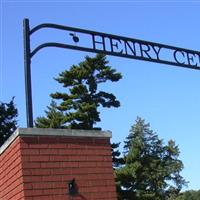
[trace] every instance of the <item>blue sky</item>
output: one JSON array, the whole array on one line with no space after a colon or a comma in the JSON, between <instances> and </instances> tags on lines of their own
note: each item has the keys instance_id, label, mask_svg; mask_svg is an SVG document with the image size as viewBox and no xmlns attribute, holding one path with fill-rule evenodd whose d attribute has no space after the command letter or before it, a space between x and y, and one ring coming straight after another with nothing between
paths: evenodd
<instances>
[{"instance_id":1,"label":"blue sky","mask_svg":"<svg viewBox=\"0 0 200 200\"><path fill-rule=\"evenodd\" d=\"M199 39L200 31L199 27L200 11L200 1L17 1L1 0L0 61L0 100L5 102L10 100L13 95L15 99L19 113L19 127L26 127L25 96L24 83L22 22L24 18L29 18L31 27L48 22L87 29L141 39L176 46L196 50L198 51L200 44ZM200 71L135 60L116 57L108 56L111 65L123 74L123 79L117 83L109 83L104 86L104 89L115 94L121 102L121 107L118 109L101 110L101 123L99 124L103 129L112 131L114 142L123 142L129 131L137 116L144 118L165 142L173 138L179 146L181 153L180 157L185 165L182 175L190 182L188 189L200 189L200 175L199 171L200 161L200 125L200 94L199 90L200 82ZM50 101L49 94L58 90L62 90L62 88L53 78L73 64L76 64L83 60L86 55L94 56L90 53L54 48L46 48L37 53L32 60L32 73L34 117L42 116L46 107ZM58 37L56 31L45 30L37 33L31 38L32 42L32 47L37 45L46 40Z\"/></svg>"}]
</instances>

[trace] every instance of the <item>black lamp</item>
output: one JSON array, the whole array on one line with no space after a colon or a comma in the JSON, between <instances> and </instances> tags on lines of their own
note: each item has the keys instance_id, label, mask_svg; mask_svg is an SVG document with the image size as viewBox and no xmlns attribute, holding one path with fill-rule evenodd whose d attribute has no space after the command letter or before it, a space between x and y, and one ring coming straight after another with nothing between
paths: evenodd
<instances>
[{"instance_id":1,"label":"black lamp","mask_svg":"<svg viewBox=\"0 0 200 200\"><path fill-rule=\"evenodd\" d=\"M70 180L68 184L69 194L72 195L77 195L78 193L78 187L74 177L71 181Z\"/></svg>"}]
</instances>

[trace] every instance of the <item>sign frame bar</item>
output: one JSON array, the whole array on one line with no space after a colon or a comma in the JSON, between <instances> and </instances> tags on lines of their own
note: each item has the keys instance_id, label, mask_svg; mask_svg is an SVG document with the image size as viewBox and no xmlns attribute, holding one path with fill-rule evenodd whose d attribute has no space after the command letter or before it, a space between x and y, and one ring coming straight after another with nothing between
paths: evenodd
<instances>
[{"instance_id":1,"label":"sign frame bar","mask_svg":"<svg viewBox=\"0 0 200 200\"><path fill-rule=\"evenodd\" d=\"M31 60L34 55L39 51L44 48L49 47L55 47L67 49L76 50L95 53L101 53L107 55L135 59L145 61L170 65L174 66L187 68L191 69L200 70L200 66L196 65L182 63L175 59L175 54L178 50L180 54L186 53L189 61L193 61L193 57L189 58L190 54L194 56L194 55L198 55L200 63L200 51L197 51L184 48L177 47L169 45L152 42L138 39L110 34L83 29L72 27L60 25L56 24L48 23L41 24L31 29L30 30L29 24L29 20L25 18L23 22L24 48L24 60L25 82L26 109L27 119L27 127L33 127L33 117L32 98L31 75ZM176 62L160 59L158 55L156 59L154 58L147 57L134 55L124 54L121 52L113 52L113 45L110 51L105 50L105 43L103 49L97 49L94 42L99 43L94 40L95 36L100 36L103 40L107 37L110 41L114 40L137 43L140 45L143 45L160 48L159 52L163 48L174 51L173 55ZM93 48L73 45L53 42L44 43L38 46L31 52L31 46L30 39L31 35L43 28L48 28L85 34L92 36Z\"/></svg>"}]
</instances>

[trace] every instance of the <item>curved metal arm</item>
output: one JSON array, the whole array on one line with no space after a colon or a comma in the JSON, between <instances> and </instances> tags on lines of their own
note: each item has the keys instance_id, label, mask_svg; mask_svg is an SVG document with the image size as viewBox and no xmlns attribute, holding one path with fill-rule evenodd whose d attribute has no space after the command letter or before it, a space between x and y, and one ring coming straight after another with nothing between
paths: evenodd
<instances>
[{"instance_id":1,"label":"curved metal arm","mask_svg":"<svg viewBox=\"0 0 200 200\"><path fill-rule=\"evenodd\" d=\"M33 50L30 55L31 57L32 58L37 52L46 47L55 47L69 49L79 50L84 51L93 52L93 50L89 48L81 47L80 47L75 46L66 44L51 42L49 43L44 43L40 45Z\"/></svg>"},{"instance_id":2,"label":"curved metal arm","mask_svg":"<svg viewBox=\"0 0 200 200\"><path fill-rule=\"evenodd\" d=\"M105 52L101 50L95 50L91 48L77 46L66 44L51 42L49 43L44 43L40 45L33 50L30 55L31 58L39 51L44 48L49 47L56 47L60 48L69 49L83 51L91 52L100 53Z\"/></svg>"},{"instance_id":3,"label":"curved metal arm","mask_svg":"<svg viewBox=\"0 0 200 200\"><path fill-rule=\"evenodd\" d=\"M75 31L79 32L89 34L92 32L88 30L77 28L66 26L56 24L48 23L44 23L42 24L41 24L35 27L30 30L30 35L39 30L45 28L50 28L62 30L69 31L73 31L77 32ZM97 32L92 31L95 35L95 33L98 34L96 33L100 34ZM103 35L105 34L103 33L102 33Z\"/></svg>"}]
</instances>

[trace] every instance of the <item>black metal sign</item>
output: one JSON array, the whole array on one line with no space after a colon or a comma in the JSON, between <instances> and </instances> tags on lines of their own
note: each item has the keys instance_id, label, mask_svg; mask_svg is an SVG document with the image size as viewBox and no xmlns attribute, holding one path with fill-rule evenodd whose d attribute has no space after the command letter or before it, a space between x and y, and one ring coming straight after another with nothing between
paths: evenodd
<instances>
[{"instance_id":1,"label":"black metal sign","mask_svg":"<svg viewBox=\"0 0 200 200\"><path fill-rule=\"evenodd\" d=\"M30 67L31 63L31 58L40 50L46 47L55 47L91 52L97 53L101 53L109 55L128 58L159 63L171 65L193 69L200 70L200 52L183 48L157 43L142 40L126 37L110 34L88 30L54 24L41 24L37 26L32 29L29 28L29 20L25 18L24 23L24 30L25 74L26 97L27 113L27 127L33 127L32 105L31 82L31 71ZM67 38L67 42L63 43L52 42L44 43L32 50L30 46L30 36L37 31L44 28L48 28L57 29L65 31Z\"/></svg>"}]
</instances>

